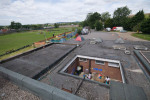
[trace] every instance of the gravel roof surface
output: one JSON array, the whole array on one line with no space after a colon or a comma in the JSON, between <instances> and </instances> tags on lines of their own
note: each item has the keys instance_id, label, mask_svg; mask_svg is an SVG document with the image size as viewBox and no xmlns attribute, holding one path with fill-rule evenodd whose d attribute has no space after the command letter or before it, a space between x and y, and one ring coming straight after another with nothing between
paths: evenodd
<instances>
[{"instance_id":1,"label":"gravel roof surface","mask_svg":"<svg viewBox=\"0 0 150 100\"><path fill-rule=\"evenodd\" d=\"M21 89L17 86L8 80L5 79L0 76L0 100L42 100L40 98L34 95L27 91Z\"/></svg>"}]
</instances>

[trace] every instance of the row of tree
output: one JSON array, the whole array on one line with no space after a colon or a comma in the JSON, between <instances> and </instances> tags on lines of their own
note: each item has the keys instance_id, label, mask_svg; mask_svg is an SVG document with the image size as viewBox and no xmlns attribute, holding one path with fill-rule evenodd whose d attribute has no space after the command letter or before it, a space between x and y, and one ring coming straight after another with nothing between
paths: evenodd
<instances>
[{"instance_id":1,"label":"row of tree","mask_svg":"<svg viewBox=\"0 0 150 100\"><path fill-rule=\"evenodd\" d=\"M8 28L17 30L22 29L34 29L34 30L38 29L42 29L43 27L44 26L40 24L26 25L22 25L21 23L12 21L10 26Z\"/></svg>"},{"instance_id":2,"label":"row of tree","mask_svg":"<svg viewBox=\"0 0 150 100\"><path fill-rule=\"evenodd\" d=\"M33 29L33 30L36 30L36 29L43 29L43 27L45 27L46 25L43 24L31 24L31 25L23 25L20 23L19 22L15 22L13 21L11 22L11 25L7 27L11 29L19 30L18 29ZM59 24L56 23L54 25L55 28L59 28ZM48 26L48 25L47 26Z\"/></svg>"},{"instance_id":3,"label":"row of tree","mask_svg":"<svg viewBox=\"0 0 150 100\"><path fill-rule=\"evenodd\" d=\"M147 18L147 20L144 16L144 11L142 10L137 13L132 17L129 17L130 13L131 15L131 11L126 5L125 7L121 7L116 9L113 14L113 18L111 18L111 14L108 13L110 12L105 12L101 14L100 14L97 12L93 13L89 13L84 21L79 24L84 27L85 26L90 26L92 29L101 30L104 28L110 27L111 28L117 26L122 26L125 30L132 31L142 31L144 33L150 33L150 18Z\"/></svg>"}]
</instances>

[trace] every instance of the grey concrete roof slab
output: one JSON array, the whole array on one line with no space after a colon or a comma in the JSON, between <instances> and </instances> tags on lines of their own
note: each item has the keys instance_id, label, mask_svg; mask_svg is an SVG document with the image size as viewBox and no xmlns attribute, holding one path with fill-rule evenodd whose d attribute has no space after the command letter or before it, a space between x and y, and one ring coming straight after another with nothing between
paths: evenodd
<instances>
[{"instance_id":1,"label":"grey concrete roof slab","mask_svg":"<svg viewBox=\"0 0 150 100\"><path fill-rule=\"evenodd\" d=\"M135 86L127 84L123 84L118 82L111 81L110 90L110 100L147 100L147 98L144 92L144 90L140 87Z\"/></svg>"}]
</instances>

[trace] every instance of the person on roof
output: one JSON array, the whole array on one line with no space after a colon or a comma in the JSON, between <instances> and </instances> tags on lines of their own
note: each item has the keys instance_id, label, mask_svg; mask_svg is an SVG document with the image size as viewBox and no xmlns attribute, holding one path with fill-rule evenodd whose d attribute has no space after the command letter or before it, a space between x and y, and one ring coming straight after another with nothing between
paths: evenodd
<instances>
[{"instance_id":1,"label":"person on roof","mask_svg":"<svg viewBox=\"0 0 150 100\"><path fill-rule=\"evenodd\" d=\"M107 84L109 84L110 78L107 76L106 75L105 82Z\"/></svg>"},{"instance_id":2,"label":"person on roof","mask_svg":"<svg viewBox=\"0 0 150 100\"><path fill-rule=\"evenodd\" d=\"M88 76L88 79L91 79L92 77L91 71Z\"/></svg>"},{"instance_id":3,"label":"person on roof","mask_svg":"<svg viewBox=\"0 0 150 100\"><path fill-rule=\"evenodd\" d=\"M98 76L100 80L102 77L102 75L100 73L99 76Z\"/></svg>"},{"instance_id":4,"label":"person on roof","mask_svg":"<svg viewBox=\"0 0 150 100\"><path fill-rule=\"evenodd\" d=\"M54 34L53 32L53 36L54 38Z\"/></svg>"}]
</instances>

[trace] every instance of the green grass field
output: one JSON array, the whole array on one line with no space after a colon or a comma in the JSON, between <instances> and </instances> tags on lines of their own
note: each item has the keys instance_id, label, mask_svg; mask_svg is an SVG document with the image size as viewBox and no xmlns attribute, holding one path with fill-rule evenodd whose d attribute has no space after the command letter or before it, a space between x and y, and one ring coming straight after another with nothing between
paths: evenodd
<instances>
[{"instance_id":1,"label":"green grass field","mask_svg":"<svg viewBox=\"0 0 150 100\"><path fill-rule=\"evenodd\" d=\"M145 34L139 33L135 33L133 34L132 35L132 36L146 40L149 40L150 42L150 34Z\"/></svg>"},{"instance_id":2,"label":"green grass field","mask_svg":"<svg viewBox=\"0 0 150 100\"><path fill-rule=\"evenodd\" d=\"M1 35L0 38L0 54L4 54L5 52L13 49L17 49L26 45L29 45L35 42L37 42L41 40L44 40L46 35L46 39L47 38L53 37L52 36L54 32L56 36L57 35L65 32L72 31L72 28L54 28L56 29L52 29L48 31L49 30L36 30L24 32L15 33L6 35ZM41 33L42 31L42 35ZM45 32L45 36L44 34Z\"/></svg>"}]
</instances>

